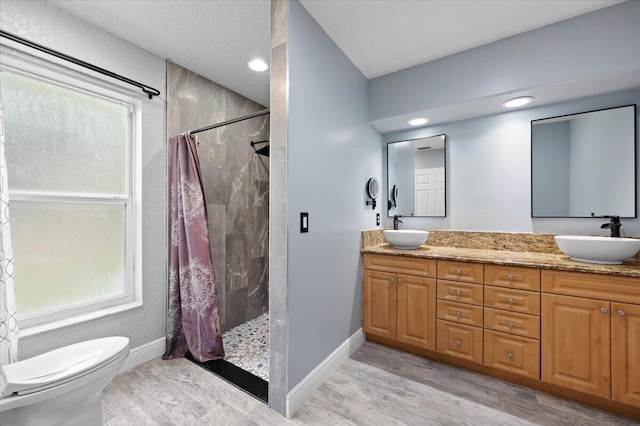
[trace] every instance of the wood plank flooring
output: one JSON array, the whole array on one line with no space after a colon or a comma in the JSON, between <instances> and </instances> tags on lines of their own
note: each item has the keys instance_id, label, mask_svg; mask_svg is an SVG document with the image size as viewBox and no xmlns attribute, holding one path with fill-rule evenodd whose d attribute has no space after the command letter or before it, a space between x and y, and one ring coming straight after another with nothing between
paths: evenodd
<instances>
[{"instance_id":1,"label":"wood plank flooring","mask_svg":"<svg viewBox=\"0 0 640 426\"><path fill-rule=\"evenodd\" d=\"M103 412L105 425L381 425L471 425L586 425L640 425L634 420L478 374L453 367L367 341L343 364L296 414L292 419L284 418L261 402L190 362L183 359L169 361L153 360L117 376L103 392Z\"/></svg>"}]
</instances>

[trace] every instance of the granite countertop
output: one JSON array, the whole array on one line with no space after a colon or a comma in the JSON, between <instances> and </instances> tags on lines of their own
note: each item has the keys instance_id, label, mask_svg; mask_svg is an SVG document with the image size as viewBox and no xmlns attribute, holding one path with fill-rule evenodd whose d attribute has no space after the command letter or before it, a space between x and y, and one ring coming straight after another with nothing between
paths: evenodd
<instances>
[{"instance_id":1,"label":"granite countertop","mask_svg":"<svg viewBox=\"0 0 640 426\"><path fill-rule=\"evenodd\" d=\"M480 249L478 249L422 245L418 250L408 250L396 249L385 243L361 248L361 253L379 254L445 260L464 261L539 268L581 272L597 273L640 278L640 261L637 257L626 261L621 265L602 265L577 262L562 254Z\"/></svg>"}]
</instances>

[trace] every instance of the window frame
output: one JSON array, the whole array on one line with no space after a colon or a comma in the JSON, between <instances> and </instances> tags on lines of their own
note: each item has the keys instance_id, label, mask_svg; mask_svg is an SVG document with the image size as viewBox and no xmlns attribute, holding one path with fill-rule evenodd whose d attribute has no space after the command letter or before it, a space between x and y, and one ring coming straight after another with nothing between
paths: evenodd
<instances>
[{"instance_id":1,"label":"window frame","mask_svg":"<svg viewBox=\"0 0 640 426\"><path fill-rule=\"evenodd\" d=\"M126 165L125 194L90 194L38 191L13 191L9 188L9 201L85 203L111 205L122 205L124 209L124 233L123 237L126 278L124 294L105 298L90 302L81 303L39 314L21 318L18 306L18 321L21 336L27 336L109 315L142 306L141 266L141 125L142 103L139 96L134 96L131 91L84 73L20 52L7 51L3 48L0 52L0 70L6 71L124 106L127 108Z\"/></svg>"}]
</instances>

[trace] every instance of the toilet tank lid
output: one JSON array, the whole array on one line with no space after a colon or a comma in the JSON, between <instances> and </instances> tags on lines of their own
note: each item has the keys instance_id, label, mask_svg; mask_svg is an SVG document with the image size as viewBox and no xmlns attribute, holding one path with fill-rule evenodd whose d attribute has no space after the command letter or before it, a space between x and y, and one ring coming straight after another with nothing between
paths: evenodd
<instances>
[{"instance_id":1,"label":"toilet tank lid","mask_svg":"<svg viewBox=\"0 0 640 426\"><path fill-rule=\"evenodd\" d=\"M2 366L0 381L0 393L3 397L30 389L49 385L68 380L74 376L83 374L89 370L96 369L112 360L125 351L129 352L129 339L121 336L115 336L90 340L66 346L25 360Z\"/></svg>"}]
</instances>

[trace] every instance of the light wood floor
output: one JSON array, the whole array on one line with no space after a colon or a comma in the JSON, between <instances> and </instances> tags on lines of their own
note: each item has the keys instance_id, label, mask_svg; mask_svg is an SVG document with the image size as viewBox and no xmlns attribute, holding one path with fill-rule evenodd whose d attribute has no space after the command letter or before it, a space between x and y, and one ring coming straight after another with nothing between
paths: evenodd
<instances>
[{"instance_id":1,"label":"light wood floor","mask_svg":"<svg viewBox=\"0 0 640 426\"><path fill-rule=\"evenodd\" d=\"M542 393L375 344L367 341L350 359L346 361L296 414L291 420L282 417L262 403L219 378L184 359L169 361L153 360L117 376L103 392L103 408L105 425L377 425L554 425L636 425L640 422Z\"/></svg>"}]
</instances>

